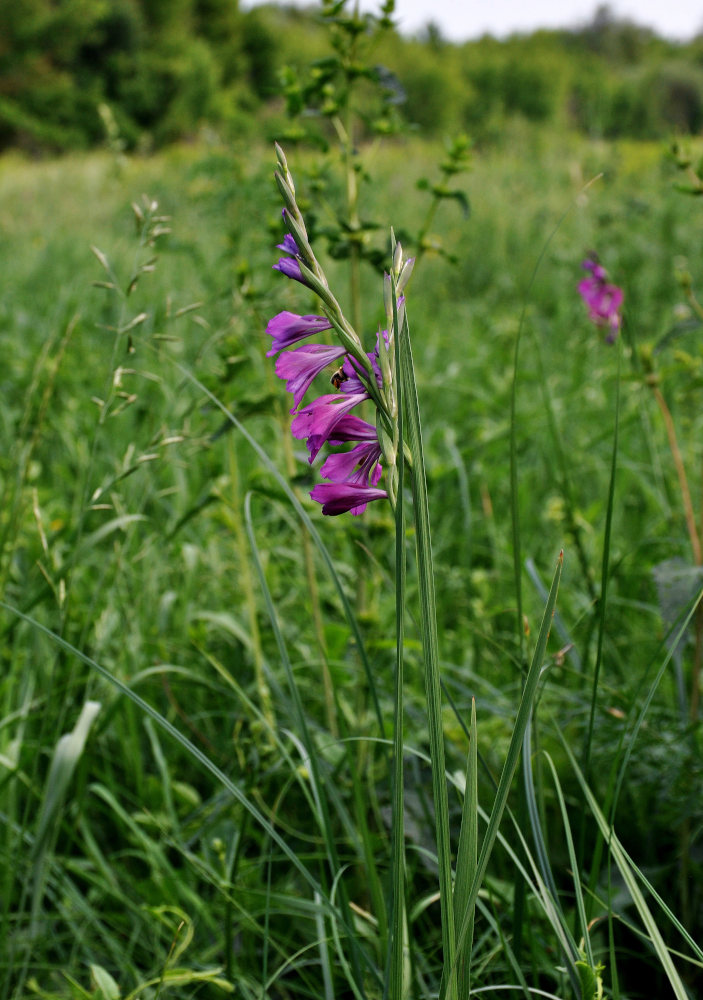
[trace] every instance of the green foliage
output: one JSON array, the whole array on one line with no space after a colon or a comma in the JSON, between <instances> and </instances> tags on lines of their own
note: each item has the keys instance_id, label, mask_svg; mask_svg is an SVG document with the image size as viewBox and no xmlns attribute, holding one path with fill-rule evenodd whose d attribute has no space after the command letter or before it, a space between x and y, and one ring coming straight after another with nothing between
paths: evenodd
<instances>
[{"instance_id":1,"label":"green foliage","mask_svg":"<svg viewBox=\"0 0 703 1000\"><path fill-rule=\"evenodd\" d=\"M343 77L360 91L358 106L371 133L392 134L403 123L430 137L470 130L480 142L497 141L511 118L571 127L599 137L666 138L671 132L696 134L703 120L703 79L699 42L675 45L601 7L589 24L566 31L541 31L500 41L489 38L452 45L430 30L418 38L402 38L392 26L393 11L355 17L332 3L322 4L321 16L314 10L268 6L240 12L237 0L61 0L19 0L0 9L0 148L18 145L35 151L95 146L105 139L97 108L108 103L130 148L189 138L203 126L218 129L225 135L256 129L263 113L276 137L310 138L309 127L295 135L280 115L280 93L297 113L305 108L329 117ZM377 25L373 59L342 66L343 37L361 49L367 47ZM328 29L337 40L330 55ZM325 128L316 138L330 141ZM369 87L358 86L364 76Z\"/></svg>"},{"instance_id":2,"label":"green foliage","mask_svg":"<svg viewBox=\"0 0 703 1000\"><path fill-rule=\"evenodd\" d=\"M390 860L388 761L380 734L393 716L393 523L383 509L367 519L312 523L327 548L313 551L323 645L314 626L301 523L284 488L291 473L303 513L311 515L306 455L287 450L287 403L266 359L265 320L281 308L312 309L304 289L283 287L270 267L281 224L270 150L247 142L238 147L175 147L151 160L99 154L35 163L14 156L0 160L0 204L6 288L0 307L3 365L0 421L7 446L0 458L0 577L4 599L59 635L64 646L8 611L2 614L0 909L0 997L172 996L342 996L359 982L369 997L381 994ZM427 179L445 156L438 186L471 194L470 218L440 197L435 220L455 268L427 249L410 287L413 348L431 514L441 675L455 709L443 701L452 857L463 858L470 881L504 761L517 762L511 739L524 680L521 652L535 653L551 567L562 544L567 552L551 640L533 666L541 669L530 733L529 815L521 822L518 788L504 779L508 805L476 897L471 968L472 988L519 983L561 997L659 995L683 978L692 996L700 993L700 955L655 898L682 917L694 943L702 938L698 728L683 716L668 631L692 597L661 599L652 571L676 556L692 565L667 436L642 366L646 357L680 424L679 444L688 469L700 468L700 378L693 292L701 283L698 200L673 190L677 174L656 145L600 143L526 129L515 119L500 150L473 150L471 175L458 178L469 144L443 149L403 137L386 143L363 194L369 218L386 218L391 190L395 226L416 233L427 212ZM420 583L412 560L408 566L405 713L407 919L398 959L419 997L440 993L442 957L418 632L412 618ZM607 598L588 797L557 733L579 754L588 728L612 448L616 359L575 298L581 255L595 246L626 293L619 455L614 488ZM510 518L509 419L516 330L526 304L516 388L517 507L524 560L522 637L517 637ZM103 705L53 797L48 792L54 756L89 702ZM381 320L377 275L363 270L362 330L373 333ZM695 190L701 150L680 148L677 157L684 185ZM680 646L684 694L691 692L695 621ZM342 886L330 877L333 852L355 917L349 929L339 919ZM318 178L310 170L297 193L312 202ZM33 897L32 867L40 856L44 892ZM354 933L363 975L348 971ZM608 866L608 802L617 832ZM456 905L464 909L472 887L462 878ZM323 683L325 662L333 685L331 714ZM344 261L329 260L330 277L346 273ZM467 729L479 759L467 766ZM539 861L544 847L554 888ZM578 993L565 970L573 960Z\"/></svg>"}]
</instances>

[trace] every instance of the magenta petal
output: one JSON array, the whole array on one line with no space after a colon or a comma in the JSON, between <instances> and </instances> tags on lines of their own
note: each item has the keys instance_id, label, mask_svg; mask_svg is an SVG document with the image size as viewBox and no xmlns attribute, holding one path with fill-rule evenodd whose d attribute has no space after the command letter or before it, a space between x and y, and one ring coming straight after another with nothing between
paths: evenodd
<instances>
[{"instance_id":1,"label":"magenta petal","mask_svg":"<svg viewBox=\"0 0 703 1000\"><path fill-rule=\"evenodd\" d=\"M277 269L287 277L298 281L306 285L306 283L303 277L298 260L294 258L281 258L277 263L273 265L273 269Z\"/></svg>"},{"instance_id":2,"label":"magenta petal","mask_svg":"<svg viewBox=\"0 0 703 1000\"><path fill-rule=\"evenodd\" d=\"M378 438L376 426L352 414L344 416L335 426L333 432L328 440L330 444L339 444L351 441L372 441L377 444Z\"/></svg>"},{"instance_id":3,"label":"magenta petal","mask_svg":"<svg viewBox=\"0 0 703 1000\"><path fill-rule=\"evenodd\" d=\"M281 244L277 244L277 248L294 257L299 256L299 250L294 238L290 233L286 233Z\"/></svg>"},{"instance_id":4,"label":"magenta petal","mask_svg":"<svg viewBox=\"0 0 703 1000\"><path fill-rule=\"evenodd\" d=\"M344 347L315 344L303 346L293 350L282 353L276 363L276 374L285 381L287 390L293 394L294 400L293 413L302 400L308 388L315 378L324 368L344 356L345 352Z\"/></svg>"},{"instance_id":5,"label":"magenta petal","mask_svg":"<svg viewBox=\"0 0 703 1000\"><path fill-rule=\"evenodd\" d=\"M267 325L266 331L273 339L272 345L266 356L269 357L303 339L331 328L330 324L326 317L313 315L300 315L287 311L283 311L272 318Z\"/></svg>"},{"instance_id":6,"label":"magenta petal","mask_svg":"<svg viewBox=\"0 0 703 1000\"><path fill-rule=\"evenodd\" d=\"M329 483L316 485L310 494L313 500L322 504L322 514L327 515L337 515L349 511L356 515L362 513L368 503L375 500L387 498L387 491L368 486L345 483Z\"/></svg>"},{"instance_id":7,"label":"magenta petal","mask_svg":"<svg viewBox=\"0 0 703 1000\"><path fill-rule=\"evenodd\" d=\"M306 438L311 462L313 461L323 444L332 437L336 426L349 412L353 407L369 397L365 393L348 396L333 394L320 397L311 404L300 410L292 422L291 429L293 436L299 439Z\"/></svg>"},{"instance_id":8,"label":"magenta petal","mask_svg":"<svg viewBox=\"0 0 703 1000\"><path fill-rule=\"evenodd\" d=\"M357 484L368 485L371 477L375 486L382 472L379 462L381 451L378 441L373 442L361 442L348 452L334 454L329 456L320 470L322 477L338 482L344 481Z\"/></svg>"}]
</instances>

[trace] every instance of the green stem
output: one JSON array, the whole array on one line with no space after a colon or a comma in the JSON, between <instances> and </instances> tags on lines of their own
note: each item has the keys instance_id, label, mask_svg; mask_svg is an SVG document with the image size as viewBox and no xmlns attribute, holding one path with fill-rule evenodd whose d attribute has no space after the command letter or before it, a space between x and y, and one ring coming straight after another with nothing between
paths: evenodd
<instances>
[{"instance_id":1,"label":"green stem","mask_svg":"<svg viewBox=\"0 0 703 1000\"><path fill-rule=\"evenodd\" d=\"M392 883L391 929L389 956L389 971L384 990L384 1000L404 996L403 981L403 954L405 919L404 797L403 739L404 725L404 622L406 565L405 550L405 521L403 495L405 467L403 445L403 413L401 396L398 401L397 498L395 509L396 605L396 652L393 771L392 778L392 825L391 861ZM394 337L395 365L396 371L401 370L399 336ZM394 328L397 332L398 323L395 287L393 284Z\"/></svg>"}]
</instances>

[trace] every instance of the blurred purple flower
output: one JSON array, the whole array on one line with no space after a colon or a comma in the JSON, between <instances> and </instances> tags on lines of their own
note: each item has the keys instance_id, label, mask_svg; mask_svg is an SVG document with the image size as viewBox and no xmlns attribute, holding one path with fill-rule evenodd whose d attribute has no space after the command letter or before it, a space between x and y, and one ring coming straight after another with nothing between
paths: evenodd
<instances>
[{"instance_id":1,"label":"blurred purple flower","mask_svg":"<svg viewBox=\"0 0 703 1000\"><path fill-rule=\"evenodd\" d=\"M345 349L340 346L330 346L322 344L311 344L300 347L290 351L283 352L279 357L275 366L276 373L281 379L286 380L286 389L293 394L294 404L290 412L294 413L314 379L326 366L339 359L345 355Z\"/></svg>"},{"instance_id":2,"label":"blurred purple flower","mask_svg":"<svg viewBox=\"0 0 703 1000\"><path fill-rule=\"evenodd\" d=\"M607 272L598 261L597 257L593 255L582 262L582 267L591 273L588 277L583 279L578 285L578 290L588 308L590 320L600 327L608 326L609 330L605 340L609 343L613 343L618 335L622 320L620 311L624 300L624 293L619 287L607 282Z\"/></svg>"},{"instance_id":3,"label":"blurred purple flower","mask_svg":"<svg viewBox=\"0 0 703 1000\"><path fill-rule=\"evenodd\" d=\"M283 311L272 318L266 328L266 332L273 337L273 344L265 356L269 357L297 342L310 336L331 328L331 324L324 316L308 315L301 316L287 311Z\"/></svg>"},{"instance_id":4,"label":"blurred purple flower","mask_svg":"<svg viewBox=\"0 0 703 1000\"><path fill-rule=\"evenodd\" d=\"M368 503L378 499L385 499L388 495L386 491L374 487L343 482L337 483L317 484L310 493L312 499L322 504L322 514L327 515L337 515L350 511L354 515L362 514Z\"/></svg>"}]
</instances>

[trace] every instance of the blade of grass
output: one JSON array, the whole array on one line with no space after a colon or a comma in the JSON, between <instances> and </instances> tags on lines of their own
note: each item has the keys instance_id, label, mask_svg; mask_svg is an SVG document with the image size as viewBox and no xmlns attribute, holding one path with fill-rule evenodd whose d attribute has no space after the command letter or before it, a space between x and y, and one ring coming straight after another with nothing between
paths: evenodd
<instances>
[{"instance_id":1,"label":"blade of grass","mask_svg":"<svg viewBox=\"0 0 703 1000\"><path fill-rule=\"evenodd\" d=\"M568 757L588 805L595 819L603 838L609 846L610 854L624 881L641 919L653 948L676 996L677 1000L690 1000L689 995L674 965L668 949L662 937L655 919L638 885L639 869L633 864L620 844L612 826L602 813L568 744L560 730L558 730L562 745Z\"/></svg>"},{"instance_id":2,"label":"blade of grass","mask_svg":"<svg viewBox=\"0 0 703 1000\"><path fill-rule=\"evenodd\" d=\"M60 737L55 747L48 773L39 815L32 854L33 870L32 918L29 937L33 939L36 933L46 874L45 867L47 854L51 849L51 841L57 830L60 814L70 782L79 760L83 753L91 727L101 707L99 702L87 701L82 707L79 717L72 731Z\"/></svg>"},{"instance_id":3,"label":"blade of grass","mask_svg":"<svg viewBox=\"0 0 703 1000\"><path fill-rule=\"evenodd\" d=\"M567 847L572 874L574 895L581 935L584 942L585 953L590 966L595 969L595 964L589 931L589 926L579 872L575 848L566 804L556 768L550 755L545 751L544 756L551 771L561 813Z\"/></svg>"},{"instance_id":4,"label":"blade of grass","mask_svg":"<svg viewBox=\"0 0 703 1000\"><path fill-rule=\"evenodd\" d=\"M439 657L429 510L419 407L407 318L405 313L398 334L399 379L404 397L408 442L412 458L412 487L416 536L417 567L421 610L421 625L434 806L439 875L440 904L442 927L443 961L445 975L443 986L448 998L456 997L456 942L452 890L448 797L445 773Z\"/></svg>"},{"instance_id":5,"label":"blade of grass","mask_svg":"<svg viewBox=\"0 0 703 1000\"><path fill-rule=\"evenodd\" d=\"M478 851L478 767L476 710L475 699L472 699L469 735L469 752L467 761L466 782L456 862L456 870L454 890L454 911L455 925L460 927L466 911L470 888L476 874ZM466 997L470 996L471 968L474 926L474 910L469 915L469 922L465 939L462 946L457 948L458 973L457 978L459 997Z\"/></svg>"},{"instance_id":6,"label":"blade of grass","mask_svg":"<svg viewBox=\"0 0 703 1000\"><path fill-rule=\"evenodd\" d=\"M476 873L467 900L467 910L463 918L458 941L461 949L468 933L478 893L486 873L489 859L494 846L512 782L518 763L525 730L529 722L541 672L541 667L545 653L563 565L563 553L560 553L530 667L525 682L506 758L478 859Z\"/></svg>"},{"instance_id":7,"label":"blade of grass","mask_svg":"<svg viewBox=\"0 0 703 1000\"><path fill-rule=\"evenodd\" d=\"M562 929L561 944L567 971L576 996L579 992L579 975L576 965L579 953L578 949L568 928L566 917L563 910L551 867L548 848L544 839L537 801L532 765L532 751L531 744L532 716L525 730L523 741L523 785L530 825L537 856L537 863L556 916ZM575 873L580 869L574 868Z\"/></svg>"},{"instance_id":8,"label":"blade of grass","mask_svg":"<svg viewBox=\"0 0 703 1000\"><path fill-rule=\"evenodd\" d=\"M1 599L0 607L12 615L25 622L48 638L59 647L89 667L115 688L143 713L149 717L185 750L191 758L212 775L216 780L251 816L260 827L276 844L313 891L318 893L333 923L338 922L352 938L353 933L344 916L332 901L319 882L289 845L285 838L276 830L259 809L217 765L160 713L106 668L42 624ZM372 975L377 975L367 956L362 952Z\"/></svg>"}]
</instances>

